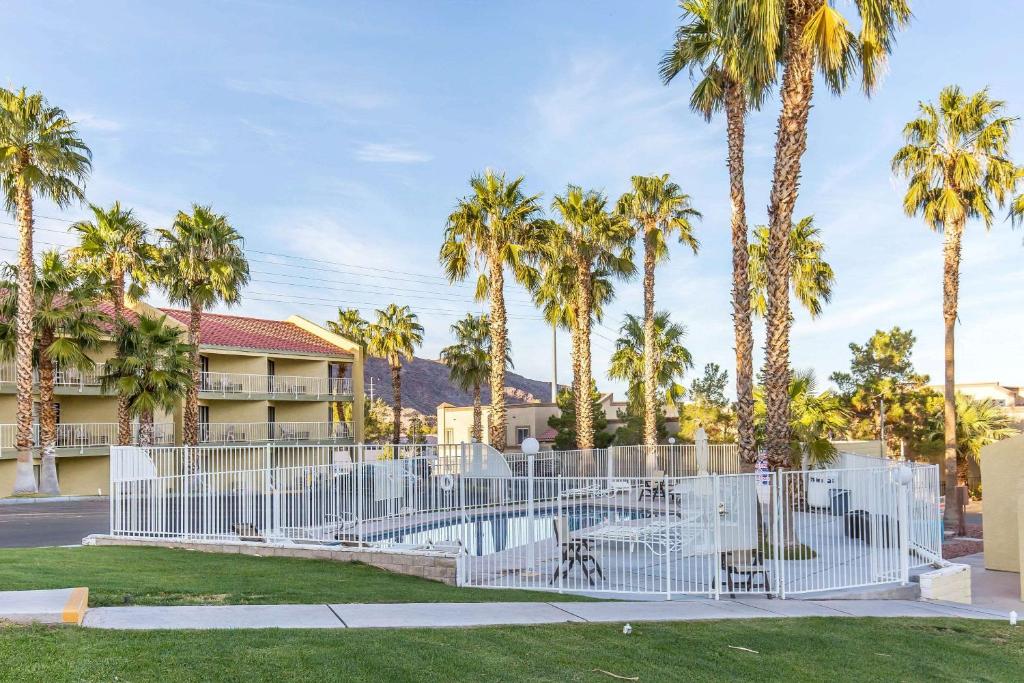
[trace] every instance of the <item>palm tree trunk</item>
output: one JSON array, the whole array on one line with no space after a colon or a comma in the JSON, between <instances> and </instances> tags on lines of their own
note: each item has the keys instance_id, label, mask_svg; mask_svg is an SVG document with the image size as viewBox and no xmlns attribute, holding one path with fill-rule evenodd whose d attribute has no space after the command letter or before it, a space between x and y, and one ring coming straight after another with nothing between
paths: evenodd
<instances>
[{"instance_id":1,"label":"palm tree trunk","mask_svg":"<svg viewBox=\"0 0 1024 683\"><path fill-rule=\"evenodd\" d=\"M183 419L183 439L185 444L193 446L198 445L198 422L199 418L198 401L200 378L199 349L202 308L197 302L192 301L190 307L190 315L188 331L189 343L192 347L190 353L192 361L192 366L191 370L192 380L186 394Z\"/></svg>"},{"instance_id":2,"label":"palm tree trunk","mask_svg":"<svg viewBox=\"0 0 1024 683\"><path fill-rule=\"evenodd\" d=\"M153 411L142 411L139 416L139 446L146 447L152 446L154 434L154 416Z\"/></svg>"},{"instance_id":3,"label":"palm tree trunk","mask_svg":"<svg viewBox=\"0 0 1024 683\"><path fill-rule=\"evenodd\" d=\"M472 440L478 443L482 442L482 416L481 393L481 387L479 383L475 383L473 389L473 420L471 436Z\"/></svg>"},{"instance_id":4,"label":"palm tree trunk","mask_svg":"<svg viewBox=\"0 0 1024 683\"><path fill-rule=\"evenodd\" d=\"M806 149L807 124L813 92L813 61L811 49L796 37L786 44L784 59L785 64L781 92L782 107L778 123L772 188L770 197L767 284L768 309L766 318L767 336L765 349L766 427L766 446L769 463L776 469L789 462L790 439L788 387L790 378L789 357L789 336L791 321L789 294L791 265L789 238L793 213L799 190L802 156ZM787 3L787 34L794 37L801 36L809 16L824 0Z\"/></svg>"},{"instance_id":5,"label":"palm tree trunk","mask_svg":"<svg viewBox=\"0 0 1024 683\"><path fill-rule=\"evenodd\" d=\"M945 509L945 519L947 526L954 526L962 532L963 524L960 506L956 504L957 470L956 408L955 403L955 327L958 304L959 272L963 226L963 221L954 221L948 228L944 245L943 309L944 329L944 451L945 485L946 504Z\"/></svg>"},{"instance_id":6,"label":"palm tree trunk","mask_svg":"<svg viewBox=\"0 0 1024 683\"><path fill-rule=\"evenodd\" d=\"M594 449L594 422L592 392L592 365L590 340L591 328L590 322L592 305L592 274L588 264L577 261L577 283L579 302L577 309L576 325L578 329L579 361L579 385L576 408L577 434L577 446L581 449Z\"/></svg>"},{"instance_id":7,"label":"palm tree trunk","mask_svg":"<svg viewBox=\"0 0 1024 683\"><path fill-rule=\"evenodd\" d=\"M113 290L114 329L116 333L119 329L124 317L125 278L123 272L117 270L112 274ZM119 394L117 400L118 445L130 445L132 436L131 421L127 398Z\"/></svg>"},{"instance_id":8,"label":"palm tree trunk","mask_svg":"<svg viewBox=\"0 0 1024 683\"><path fill-rule=\"evenodd\" d=\"M56 435L56 412L53 404L54 382L54 370L52 361L44 352L54 341L52 332L44 331L40 338L39 369L40 431L41 463L40 471L39 492L51 495L60 495L55 461Z\"/></svg>"},{"instance_id":9,"label":"palm tree trunk","mask_svg":"<svg viewBox=\"0 0 1024 683\"><path fill-rule=\"evenodd\" d=\"M753 365L752 354L753 344L748 267L749 258L745 202L744 173L744 145L746 104L741 86L731 80L727 80L725 90L725 105L727 124L728 166L730 187L733 282L732 292L736 365L736 405L739 454L743 462L753 462L756 457L756 443L754 434Z\"/></svg>"},{"instance_id":10,"label":"palm tree trunk","mask_svg":"<svg viewBox=\"0 0 1024 683\"><path fill-rule=\"evenodd\" d=\"M643 380L643 404L644 416L642 440L643 445L655 445L657 441L657 394L655 330L655 244L650 230L644 230L644 283L643 287L644 313Z\"/></svg>"},{"instance_id":11,"label":"palm tree trunk","mask_svg":"<svg viewBox=\"0 0 1024 683\"><path fill-rule=\"evenodd\" d=\"M392 444L400 444L402 403L401 396L401 366L400 361L396 364L392 364L391 368L393 399L393 437Z\"/></svg>"},{"instance_id":12,"label":"palm tree trunk","mask_svg":"<svg viewBox=\"0 0 1024 683\"><path fill-rule=\"evenodd\" d=\"M33 390L32 366L35 270L33 252L33 210L31 190L21 176L21 166L28 161L24 159L15 170L17 180L17 218L19 234L19 259L16 324L16 386L17 390L16 407L16 443L17 461L13 493L36 493L37 487L33 468L31 451Z\"/></svg>"},{"instance_id":13,"label":"palm tree trunk","mask_svg":"<svg viewBox=\"0 0 1024 683\"><path fill-rule=\"evenodd\" d=\"M490 385L491 392L490 445L502 453L506 447L505 368L505 361L507 354L507 321L503 290L504 276L502 263L496 253L491 253L489 257L490 279L490 327L492 343L491 350Z\"/></svg>"}]
</instances>

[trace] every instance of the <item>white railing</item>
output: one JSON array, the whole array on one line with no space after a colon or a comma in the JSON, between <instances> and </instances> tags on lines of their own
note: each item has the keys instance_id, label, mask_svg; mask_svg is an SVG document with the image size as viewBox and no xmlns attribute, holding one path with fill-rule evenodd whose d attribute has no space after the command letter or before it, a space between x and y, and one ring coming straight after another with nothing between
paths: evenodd
<instances>
[{"instance_id":1,"label":"white railing","mask_svg":"<svg viewBox=\"0 0 1024 683\"><path fill-rule=\"evenodd\" d=\"M101 384L101 379L105 371L105 364L97 364L94 368L87 370L80 370L72 368L55 370L54 375L54 387L59 388L98 388ZM16 384L16 369L13 363L8 362L0 364L0 384ZM37 384L39 380L38 369L33 369L33 382Z\"/></svg>"},{"instance_id":2,"label":"white railing","mask_svg":"<svg viewBox=\"0 0 1024 683\"><path fill-rule=\"evenodd\" d=\"M200 423L199 428L200 443L271 442L281 441L290 442L348 441L353 438L352 422L252 422L248 423Z\"/></svg>"},{"instance_id":3,"label":"white railing","mask_svg":"<svg viewBox=\"0 0 1024 683\"><path fill-rule=\"evenodd\" d=\"M210 541L241 540L270 543L319 543L452 552L458 556L458 583L477 587L662 595L769 594L779 596L907 582L913 569L934 562L941 553L942 530L938 504L938 472L936 466L889 467L688 476L618 476L539 476L537 458L526 456L524 473L490 447L480 445L314 446L269 444L258 446L112 449L111 465L111 534L126 536Z\"/></svg>"},{"instance_id":4,"label":"white railing","mask_svg":"<svg viewBox=\"0 0 1024 683\"><path fill-rule=\"evenodd\" d=\"M338 378L210 372L200 374L200 391L208 395L213 395L246 397L256 395L269 395L283 397L329 397L348 396L352 394L352 378Z\"/></svg>"},{"instance_id":5,"label":"white railing","mask_svg":"<svg viewBox=\"0 0 1024 683\"><path fill-rule=\"evenodd\" d=\"M118 436L118 423L59 423L56 427L56 448L72 448L82 450L89 448L117 445ZM174 425L170 423L154 423L153 440L155 444L170 445L174 443ZM15 449L16 442L17 424L2 424L0 428L0 449ZM36 447L41 445L39 424L32 424L31 446ZM132 425L132 442L138 444L139 425L136 423Z\"/></svg>"}]
</instances>

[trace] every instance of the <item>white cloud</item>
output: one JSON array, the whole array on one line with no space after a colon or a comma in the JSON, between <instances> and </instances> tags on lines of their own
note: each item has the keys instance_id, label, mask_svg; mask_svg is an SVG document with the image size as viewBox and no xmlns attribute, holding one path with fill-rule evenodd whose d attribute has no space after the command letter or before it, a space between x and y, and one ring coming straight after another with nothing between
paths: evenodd
<instances>
[{"instance_id":1,"label":"white cloud","mask_svg":"<svg viewBox=\"0 0 1024 683\"><path fill-rule=\"evenodd\" d=\"M123 129L123 123L112 119L102 117L89 112L81 111L69 113L69 116L76 124L79 128L90 130L104 132L116 132Z\"/></svg>"},{"instance_id":2,"label":"white cloud","mask_svg":"<svg viewBox=\"0 0 1024 683\"><path fill-rule=\"evenodd\" d=\"M356 150L354 155L357 160L366 162L411 164L427 162L432 159L431 155L416 150L404 145L381 143L365 143Z\"/></svg>"},{"instance_id":3,"label":"white cloud","mask_svg":"<svg viewBox=\"0 0 1024 683\"><path fill-rule=\"evenodd\" d=\"M361 110L377 109L390 103L390 97L377 93L342 89L333 83L309 80L291 80L267 78L258 79L228 79L225 86L234 91L263 96L274 97L302 104Z\"/></svg>"}]
</instances>

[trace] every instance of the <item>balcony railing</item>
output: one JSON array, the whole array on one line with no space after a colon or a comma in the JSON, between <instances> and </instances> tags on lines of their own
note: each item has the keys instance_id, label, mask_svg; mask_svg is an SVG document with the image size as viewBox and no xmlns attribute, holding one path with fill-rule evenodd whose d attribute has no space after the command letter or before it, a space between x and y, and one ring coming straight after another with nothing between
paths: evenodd
<instances>
[{"instance_id":1,"label":"balcony railing","mask_svg":"<svg viewBox=\"0 0 1024 683\"><path fill-rule=\"evenodd\" d=\"M200 391L206 394L242 397L256 395L269 395L279 397L310 397L331 398L352 395L352 378L336 378L318 377L207 372L200 375Z\"/></svg>"},{"instance_id":2,"label":"balcony railing","mask_svg":"<svg viewBox=\"0 0 1024 683\"><path fill-rule=\"evenodd\" d=\"M54 371L54 386L60 388L98 388L101 384L101 378L105 372L105 364L99 364L90 370L64 369ZM16 369L13 363L0 363L0 384L16 384ZM38 369L33 369L33 383L38 384L39 378Z\"/></svg>"},{"instance_id":3,"label":"balcony railing","mask_svg":"<svg viewBox=\"0 0 1024 683\"><path fill-rule=\"evenodd\" d=\"M118 423L59 423L56 432L56 447L61 448L76 448L80 450L117 444ZM153 445L174 445L174 423L155 423L153 431ZM2 424L0 428L0 448L9 449L15 448L16 442L17 426L13 424ZM32 424L32 447L40 446L40 424ZM132 424L132 444L138 444L139 424Z\"/></svg>"},{"instance_id":4,"label":"balcony railing","mask_svg":"<svg viewBox=\"0 0 1024 683\"><path fill-rule=\"evenodd\" d=\"M200 441L204 443L257 442L344 442L351 441L353 437L352 423L348 422L258 422L254 423L200 423Z\"/></svg>"}]
</instances>

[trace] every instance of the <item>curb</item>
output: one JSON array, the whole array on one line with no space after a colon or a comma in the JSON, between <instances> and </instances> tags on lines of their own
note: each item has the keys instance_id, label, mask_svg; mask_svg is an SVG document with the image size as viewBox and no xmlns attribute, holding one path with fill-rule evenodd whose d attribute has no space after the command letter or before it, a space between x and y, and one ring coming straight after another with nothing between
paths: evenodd
<instances>
[{"instance_id":1,"label":"curb","mask_svg":"<svg viewBox=\"0 0 1024 683\"><path fill-rule=\"evenodd\" d=\"M109 496L57 496L53 497L0 498L0 506L7 505L39 504L46 503L56 503L86 501L104 501L109 500Z\"/></svg>"},{"instance_id":2,"label":"curb","mask_svg":"<svg viewBox=\"0 0 1024 683\"><path fill-rule=\"evenodd\" d=\"M88 608L88 587L77 587L72 590L71 594L65 604L62 613L62 623L69 624L81 625Z\"/></svg>"}]
</instances>

